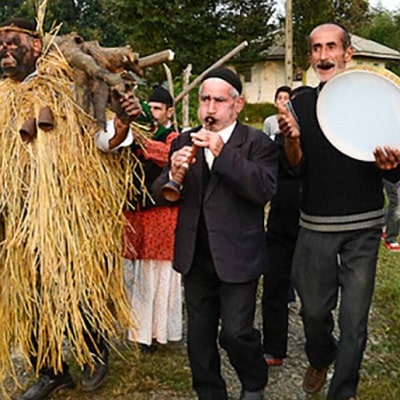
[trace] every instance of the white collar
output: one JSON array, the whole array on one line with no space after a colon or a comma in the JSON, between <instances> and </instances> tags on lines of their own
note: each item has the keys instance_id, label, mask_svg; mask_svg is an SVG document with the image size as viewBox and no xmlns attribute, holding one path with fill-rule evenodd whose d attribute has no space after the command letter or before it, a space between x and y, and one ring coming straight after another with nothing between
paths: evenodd
<instances>
[{"instance_id":1,"label":"white collar","mask_svg":"<svg viewBox=\"0 0 400 400\"><path fill-rule=\"evenodd\" d=\"M236 121L229 126L217 132L225 144L229 140L236 125L237 121ZM205 159L211 171L214 162L214 158L215 158L210 149L206 148L204 150Z\"/></svg>"},{"instance_id":2,"label":"white collar","mask_svg":"<svg viewBox=\"0 0 400 400\"><path fill-rule=\"evenodd\" d=\"M27 83L28 82L32 79L38 75L38 71L36 70L34 71L25 77L21 82L21 84Z\"/></svg>"},{"instance_id":3,"label":"white collar","mask_svg":"<svg viewBox=\"0 0 400 400\"><path fill-rule=\"evenodd\" d=\"M234 121L232 124L218 132L218 133L225 144L227 142L231 136L234 129L237 123L237 121Z\"/></svg>"}]
</instances>

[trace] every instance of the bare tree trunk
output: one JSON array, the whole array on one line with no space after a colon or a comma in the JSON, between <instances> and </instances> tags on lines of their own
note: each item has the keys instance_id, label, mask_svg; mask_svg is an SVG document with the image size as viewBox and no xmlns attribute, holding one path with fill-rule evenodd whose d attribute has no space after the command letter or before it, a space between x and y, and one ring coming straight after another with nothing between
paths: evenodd
<instances>
[{"instance_id":1,"label":"bare tree trunk","mask_svg":"<svg viewBox=\"0 0 400 400\"><path fill-rule=\"evenodd\" d=\"M163 66L167 77L168 84L168 88L170 95L171 93L172 98L174 98L174 90L172 73L170 68L164 63L163 62ZM173 120L174 131L178 132L178 125L176 115L176 110L174 108Z\"/></svg>"},{"instance_id":2,"label":"bare tree trunk","mask_svg":"<svg viewBox=\"0 0 400 400\"><path fill-rule=\"evenodd\" d=\"M189 118L189 96L185 96L182 100L182 129L186 129L190 127ZM183 72L183 91L185 91L189 85L192 68L192 64L189 64Z\"/></svg>"},{"instance_id":3,"label":"bare tree trunk","mask_svg":"<svg viewBox=\"0 0 400 400\"><path fill-rule=\"evenodd\" d=\"M293 81L293 43L292 20L292 0L286 0L286 6L285 29L285 84L290 87L292 87Z\"/></svg>"}]
</instances>

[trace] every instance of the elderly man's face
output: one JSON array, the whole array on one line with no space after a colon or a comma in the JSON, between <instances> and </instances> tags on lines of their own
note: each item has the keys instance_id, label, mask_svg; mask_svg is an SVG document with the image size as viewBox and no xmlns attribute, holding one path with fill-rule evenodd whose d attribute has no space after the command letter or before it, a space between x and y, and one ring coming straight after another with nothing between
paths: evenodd
<instances>
[{"instance_id":1,"label":"elderly man's face","mask_svg":"<svg viewBox=\"0 0 400 400\"><path fill-rule=\"evenodd\" d=\"M35 63L40 54L41 48L40 40L32 37L25 33L10 31L0 32L0 65L5 77L18 81L22 81L24 78L35 70Z\"/></svg>"},{"instance_id":2,"label":"elderly man's face","mask_svg":"<svg viewBox=\"0 0 400 400\"><path fill-rule=\"evenodd\" d=\"M198 115L199 119L203 124L210 118L214 121L210 130L214 131L218 131L223 129L235 122L244 105L243 97L239 96L232 96L233 87L228 83L218 78L209 78L202 83L199 95L199 100Z\"/></svg>"},{"instance_id":3,"label":"elderly man's face","mask_svg":"<svg viewBox=\"0 0 400 400\"><path fill-rule=\"evenodd\" d=\"M352 48L350 47L344 49L342 41L343 35L343 31L340 27L330 24L324 24L314 29L310 36L311 47L309 56L309 60L319 79L323 83L327 82L330 79L337 73L345 69L347 63L351 60L352 54Z\"/></svg>"}]
</instances>

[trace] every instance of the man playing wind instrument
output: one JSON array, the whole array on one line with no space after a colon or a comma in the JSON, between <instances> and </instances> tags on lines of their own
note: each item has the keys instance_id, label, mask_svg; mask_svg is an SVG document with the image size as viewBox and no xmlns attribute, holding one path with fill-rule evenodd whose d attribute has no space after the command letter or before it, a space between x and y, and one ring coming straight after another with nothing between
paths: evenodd
<instances>
[{"instance_id":1,"label":"man playing wind instrument","mask_svg":"<svg viewBox=\"0 0 400 400\"><path fill-rule=\"evenodd\" d=\"M131 323L123 285L121 243L123 224L121 211L126 194L126 180L116 156L110 155L105 156L97 150L92 136L97 132L96 124L74 101L72 72L60 52L45 46L34 24L24 19L10 19L0 25L0 64L5 79L0 84L0 93L3 103L0 109L0 200L1 226L0 259L1 286L0 317L0 384L13 370L11 349L19 350L40 376L39 382L24 393L20 400L32 400L45 398L57 389L75 386L62 357L63 342L66 336L73 347L73 356L84 371L81 383L82 390L94 390L103 382L107 371L107 351L105 340L118 334L116 320L122 333ZM122 101L122 108L128 120L136 117L141 110L138 101L133 93ZM127 128L116 117L116 129Z\"/></svg>"}]
</instances>

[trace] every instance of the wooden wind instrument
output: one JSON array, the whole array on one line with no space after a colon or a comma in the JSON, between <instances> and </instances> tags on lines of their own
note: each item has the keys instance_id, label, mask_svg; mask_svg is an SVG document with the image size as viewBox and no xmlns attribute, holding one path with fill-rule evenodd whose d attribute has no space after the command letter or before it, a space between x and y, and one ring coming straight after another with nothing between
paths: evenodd
<instances>
[{"instance_id":1,"label":"wooden wind instrument","mask_svg":"<svg viewBox=\"0 0 400 400\"><path fill-rule=\"evenodd\" d=\"M193 144L191 152L187 159L178 169L176 173L170 181L163 185L162 190L162 194L165 199L171 202L175 202L179 200L183 186L183 183L190 165L192 161L196 154L198 147ZM205 129L209 129L215 122L215 118L208 116L205 121Z\"/></svg>"}]
</instances>

